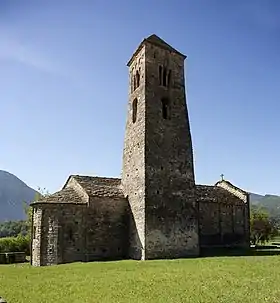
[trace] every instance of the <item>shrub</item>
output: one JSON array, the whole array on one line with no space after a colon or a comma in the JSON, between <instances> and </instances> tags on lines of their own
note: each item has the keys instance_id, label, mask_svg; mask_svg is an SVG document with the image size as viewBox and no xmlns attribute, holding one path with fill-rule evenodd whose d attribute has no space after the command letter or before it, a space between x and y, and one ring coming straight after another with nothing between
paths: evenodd
<instances>
[{"instance_id":1,"label":"shrub","mask_svg":"<svg viewBox=\"0 0 280 303\"><path fill-rule=\"evenodd\" d=\"M20 235L16 237L12 237L0 238L0 253L11 252L24 252L27 254L25 255L30 255L30 237L28 236L24 236Z\"/></svg>"}]
</instances>

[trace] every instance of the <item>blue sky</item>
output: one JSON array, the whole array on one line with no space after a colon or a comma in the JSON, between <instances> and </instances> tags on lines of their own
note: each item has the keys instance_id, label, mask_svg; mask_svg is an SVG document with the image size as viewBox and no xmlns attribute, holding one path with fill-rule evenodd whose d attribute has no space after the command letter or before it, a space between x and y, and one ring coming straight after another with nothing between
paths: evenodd
<instances>
[{"instance_id":1,"label":"blue sky","mask_svg":"<svg viewBox=\"0 0 280 303\"><path fill-rule=\"evenodd\" d=\"M0 168L14 174L33 187L45 187L51 192L58 190L70 174L84 174L104 176L120 176L128 92L128 77L126 63L143 38L154 33L188 56L186 76L189 110L194 149L196 183L214 184L223 172L227 179L248 191L280 194L280 118L280 91L279 87L280 73L280 1L243 0L233 1L214 0L172 1L144 1L93 1L62 1L40 1L0 0L0 11Z\"/></svg>"}]
</instances>

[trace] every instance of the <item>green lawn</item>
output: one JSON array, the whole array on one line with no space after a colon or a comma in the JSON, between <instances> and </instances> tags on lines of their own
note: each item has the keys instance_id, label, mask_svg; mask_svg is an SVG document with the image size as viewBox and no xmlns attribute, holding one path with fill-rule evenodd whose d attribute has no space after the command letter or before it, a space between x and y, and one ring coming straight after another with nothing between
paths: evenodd
<instances>
[{"instance_id":1,"label":"green lawn","mask_svg":"<svg viewBox=\"0 0 280 303\"><path fill-rule=\"evenodd\" d=\"M0 294L10 303L38 303L57 302L61 303L112 302L130 302L134 303L143 302L202 302L249 303L280 302L280 256L248 256L244 257L220 257L162 261L122 261L118 262L82 263L37 268L27 265L0 265Z\"/></svg>"}]
</instances>

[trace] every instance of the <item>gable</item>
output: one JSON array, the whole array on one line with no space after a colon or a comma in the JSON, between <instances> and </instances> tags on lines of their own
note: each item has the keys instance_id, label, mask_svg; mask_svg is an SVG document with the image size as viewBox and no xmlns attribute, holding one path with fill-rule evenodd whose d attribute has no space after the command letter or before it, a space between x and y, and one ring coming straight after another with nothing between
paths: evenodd
<instances>
[{"instance_id":1,"label":"gable","mask_svg":"<svg viewBox=\"0 0 280 303\"><path fill-rule=\"evenodd\" d=\"M87 193L83 187L79 184L75 178L75 175L70 175L67 180L62 189L63 190L67 188L72 188L81 196L86 200L88 201L89 199L89 197Z\"/></svg>"},{"instance_id":2,"label":"gable","mask_svg":"<svg viewBox=\"0 0 280 303\"><path fill-rule=\"evenodd\" d=\"M228 181L224 180L223 180L216 182L215 186L222 188L226 190L240 199L245 203L248 203L249 201L249 193L239 188Z\"/></svg>"},{"instance_id":3,"label":"gable","mask_svg":"<svg viewBox=\"0 0 280 303\"><path fill-rule=\"evenodd\" d=\"M230 192L223 188L218 186L202 185L196 185L196 199L198 203L202 202L203 203L219 203L231 205L242 205L244 204L243 200L238 197Z\"/></svg>"},{"instance_id":4,"label":"gable","mask_svg":"<svg viewBox=\"0 0 280 303\"><path fill-rule=\"evenodd\" d=\"M86 176L74 175L73 178L79 185L88 196L103 197L109 197L124 198L124 196L123 192L121 188L121 179L117 178L111 178L92 176Z\"/></svg>"}]
</instances>

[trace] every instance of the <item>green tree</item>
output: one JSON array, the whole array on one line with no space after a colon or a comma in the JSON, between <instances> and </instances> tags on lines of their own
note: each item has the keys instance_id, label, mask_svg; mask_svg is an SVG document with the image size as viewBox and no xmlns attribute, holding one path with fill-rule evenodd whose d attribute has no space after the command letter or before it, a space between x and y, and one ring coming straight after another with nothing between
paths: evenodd
<instances>
[{"instance_id":1,"label":"green tree","mask_svg":"<svg viewBox=\"0 0 280 303\"><path fill-rule=\"evenodd\" d=\"M251 210L250 226L251 230L250 232L251 238L251 244L255 245L260 243L263 244L271 239L278 234L277 225L275 221L270 219L268 214L264 209L260 208L255 208Z\"/></svg>"},{"instance_id":2,"label":"green tree","mask_svg":"<svg viewBox=\"0 0 280 303\"><path fill-rule=\"evenodd\" d=\"M1 222L0 225L0 238L7 237L16 237L17 235L21 235L25 236L27 233L27 225L25 220L20 220L18 221L9 221Z\"/></svg>"},{"instance_id":3,"label":"green tree","mask_svg":"<svg viewBox=\"0 0 280 303\"><path fill-rule=\"evenodd\" d=\"M32 225L32 207L26 202L24 202L24 209L26 216L26 220L27 232L30 237L31 237ZM50 195L49 191L44 188L42 188L38 187L38 189L33 201L37 201L41 199Z\"/></svg>"}]
</instances>

